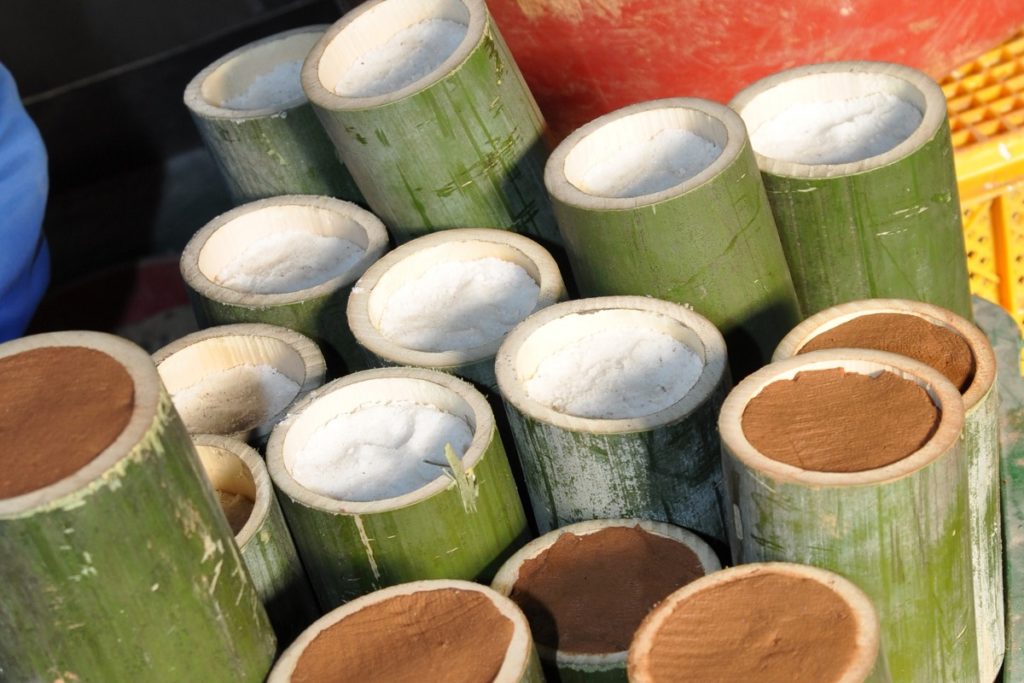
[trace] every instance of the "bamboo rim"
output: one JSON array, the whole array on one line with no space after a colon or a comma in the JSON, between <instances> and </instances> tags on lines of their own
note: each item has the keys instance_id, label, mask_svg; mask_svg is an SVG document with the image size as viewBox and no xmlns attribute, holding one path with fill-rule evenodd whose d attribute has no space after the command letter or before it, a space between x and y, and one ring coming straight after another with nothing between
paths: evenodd
<instances>
[{"instance_id":1,"label":"bamboo rim","mask_svg":"<svg viewBox=\"0 0 1024 683\"><path fill-rule=\"evenodd\" d=\"M266 415L259 425L245 432L226 435L246 439L249 433L261 439L267 435L278 418L307 393L323 384L326 372L325 360L317 345L307 337L290 329L261 323L245 323L211 327L185 336L158 350L152 357L171 397L178 391L194 384L209 373L246 364L268 364L300 385L297 394L287 406L274 415Z\"/></svg>"},{"instance_id":2,"label":"bamboo rim","mask_svg":"<svg viewBox=\"0 0 1024 683\"><path fill-rule=\"evenodd\" d=\"M222 106L224 101L242 92L259 76L281 63L296 60L302 60L327 28L326 23L288 30L254 41L228 53L201 70L187 85L184 94L184 102L191 112L203 119L247 120L282 114L305 104L307 100L305 94L276 106L253 109L234 109Z\"/></svg>"},{"instance_id":3,"label":"bamboo rim","mask_svg":"<svg viewBox=\"0 0 1024 683\"><path fill-rule=\"evenodd\" d=\"M745 564L715 572L684 586L663 600L642 622L630 646L628 661L629 680L638 683L653 682L653 677L645 667L659 630L671 616L680 603L701 592L760 573L776 573L814 581L830 589L848 605L856 620L857 628L854 659L845 674L833 683L861 683L873 672L880 653L880 622L869 597L856 585L839 575L816 567L780 562Z\"/></svg>"},{"instance_id":4,"label":"bamboo rim","mask_svg":"<svg viewBox=\"0 0 1024 683\"><path fill-rule=\"evenodd\" d=\"M984 332L968 320L944 308L923 302L899 299L868 299L840 304L823 310L806 319L790 331L778 345L773 355L773 361L781 361L801 354L800 350L818 336L858 317L880 314L902 314L919 318L933 325L950 330L965 340L971 352L975 366L972 381L962 395L966 411L970 413L988 393L996 380L996 360L991 344Z\"/></svg>"},{"instance_id":5,"label":"bamboo rim","mask_svg":"<svg viewBox=\"0 0 1024 683\"><path fill-rule=\"evenodd\" d=\"M233 538L242 550L263 525L270 511L274 493L270 478L263 460L255 450L239 440L218 435L201 434L192 436L193 441L207 477L214 489L245 496L255 503L246 523Z\"/></svg>"},{"instance_id":6,"label":"bamboo rim","mask_svg":"<svg viewBox=\"0 0 1024 683\"><path fill-rule=\"evenodd\" d=\"M547 250L531 239L510 231L491 229L448 229L415 239L391 251L371 266L357 282L349 299L347 313L348 323L358 343L380 358L396 364L432 368L452 368L486 359L495 355L504 338L500 338L472 348L435 352L418 350L403 346L381 333L379 324L390 296L399 288L439 263L451 261L466 261L494 256L522 267L538 285L540 290L533 312L547 307L565 297L565 289L557 264Z\"/></svg>"},{"instance_id":7,"label":"bamboo rim","mask_svg":"<svg viewBox=\"0 0 1024 683\"><path fill-rule=\"evenodd\" d=\"M466 421L473 433L471 443L461 458L463 468L469 470L479 462L496 436L494 416L484 396L468 383L446 373L420 368L397 367L368 370L354 373L328 383L293 406L289 415L274 428L267 449L267 464L271 479L279 490L294 500L308 507L333 514L355 515L385 512L409 506L438 494L459 484L447 473L447 467L439 467L439 475L430 482L414 490L398 496L370 501L344 501L313 492L295 480L291 473L292 462L314 432L337 415L354 410L361 406L389 400L410 400L432 406Z\"/></svg>"},{"instance_id":8,"label":"bamboo rim","mask_svg":"<svg viewBox=\"0 0 1024 683\"><path fill-rule=\"evenodd\" d=\"M183 251L180 261L180 271L187 285L206 299L225 304L255 308L263 308L296 303L329 295L355 282L387 249L389 237L384 224L373 214L350 202L325 196L303 195L284 195L245 203L211 220L192 237ZM298 231L346 239L363 248L364 254L345 272L313 286L284 293L260 293L237 290L217 283L213 278L216 271L252 241L272 234L280 234L283 225Z\"/></svg>"},{"instance_id":9,"label":"bamboo rim","mask_svg":"<svg viewBox=\"0 0 1024 683\"><path fill-rule=\"evenodd\" d=\"M615 434L645 431L680 421L706 402L723 380L727 371L725 342L720 333L706 318L681 305L644 296L610 296L576 300L555 304L533 314L511 331L498 350L495 367L497 380L502 396L519 411L533 419L570 431L603 434ZM702 361L703 366L697 382L675 403L657 412L638 417L605 419L580 417L560 412L530 397L523 386L544 357L592 333L609 328L610 324L626 327L644 326L669 335L689 347Z\"/></svg>"},{"instance_id":10,"label":"bamboo rim","mask_svg":"<svg viewBox=\"0 0 1024 683\"><path fill-rule=\"evenodd\" d=\"M399 101L426 89L459 69L485 38L489 15L484 0L371 0L352 9L330 27L312 49L303 66L301 77L303 88L311 102L320 107L331 111L371 109ZM437 68L414 82L390 92L366 97L339 95L334 90L334 85L357 58L384 43L400 30L429 19L447 19L466 26L466 34L454 51Z\"/></svg>"},{"instance_id":11,"label":"bamboo rim","mask_svg":"<svg viewBox=\"0 0 1024 683\"><path fill-rule=\"evenodd\" d=\"M513 625L513 633L502 665L493 683L518 683L526 674L530 664L532 643L529 627L524 614L510 599L483 585L463 580L436 579L411 582L382 589L357 598L329 612L307 628L280 657L268 676L268 683L286 683L290 681L295 669L305 650L321 633L350 615L392 598L422 592L450 589L477 592L487 597L492 603Z\"/></svg>"},{"instance_id":12,"label":"bamboo rim","mask_svg":"<svg viewBox=\"0 0 1024 683\"><path fill-rule=\"evenodd\" d=\"M721 104L696 98L670 98L634 104L602 116L576 130L561 142L550 156L545 169L545 184L552 197L561 203L588 210L600 211L629 210L666 201L683 195L710 181L731 165L739 157L748 141L742 120L734 111ZM580 189L573 181L589 168L624 149L649 139L659 132L672 129L686 130L717 144L721 149L719 156L702 170L685 181L663 190L634 197L608 197L590 194Z\"/></svg>"},{"instance_id":13,"label":"bamboo rim","mask_svg":"<svg viewBox=\"0 0 1024 683\"><path fill-rule=\"evenodd\" d=\"M545 553L565 533L586 536L609 528L624 527L629 528L638 527L651 534L677 541L695 553L705 574L720 570L721 566L717 556L710 546L694 533L684 528L666 523L637 519L610 519L606 520L590 520L567 525L551 531L529 542L509 558L499 569L490 587L505 596L509 596L518 580L521 568L524 563ZM536 641L535 645L542 660L580 670L604 670L626 666L628 650L603 654L581 653L552 648Z\"/></svg>"},{"instance_id":14,"label":"bamboo rim","mask_svg":"<svg viewBox=\"0 0 1024 683\"><path fill-rule=\"evenodd\" d=\"M144 350L125 339L105 333L86 331L62 331L27 336L0 344L0 359L38 349L60 347L81 347L105 353L119 363L132 379L134 393L132 414L124 428L114 441L81 468L52 483L20 495L0 499L0 518L11 519L32 514L44 508L74 507L77 500L99 487L105 486L103 475L128 460L136 447L149 436L150 431L167 409L162 405L163 385L152 360Z\"/></svg>"},{"instance_id":15,"label":"bamboo rim","mask_svg":"<svg viewBox=\"0 0 1024 683\"><path fill-rule=\"evenodd\" d=\"M815 487L847 487L871 485L894 481L919 471L955 447L959 441L965 418L964 404L959 392L941 373L922 363L900 355L872 350L842 349L814 351L766 366L746 378L732 390L723 403L718 424L724 450L728 452L746 467L785 482ZM793 379L800 372L837 368L871 376L886 371L922 386L940 411L940 421L933 436L919 449L901 459L882 467L855 472L828 472L809 470L774 460L758 451L747 439L742 426L742 417L748 403L766 387L776 381Z\"/></svg>"},{"instance_id":16,"label":"bamboo rim","mask_svg":"<svg viewBox=\"0 0 1024 683\"><path fill-rule=\"evenodd\" d=\"M797 178L827 178L851 175L883 167L905 158L931 140L947 119L947 103L941 88L927 75L913 68L891 63L863 61L844 61L807 65L779 72L758 81L739 92L729 104L743 119L748 130L753 131L784 108L798 102L824 102L879 93L892 94L917 108L922 114L922 120L912 134L888 151L857 161L835 164L805 164L764 156L754 149L760 170L768 174Z\"/></svg>"}]
</instances>

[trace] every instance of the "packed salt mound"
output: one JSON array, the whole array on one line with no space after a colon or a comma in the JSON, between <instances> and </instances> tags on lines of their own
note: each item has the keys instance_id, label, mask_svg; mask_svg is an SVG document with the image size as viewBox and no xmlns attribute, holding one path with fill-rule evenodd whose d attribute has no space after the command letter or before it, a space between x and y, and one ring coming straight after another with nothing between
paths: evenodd
<instances>
[{"instance_id":1,"label":"packed salt mound","mask_svg":"<svg viewBox=\"0 0 1024 683\"><path fill-rule=\"evenodd\" d=\"M841 100L795 103L760 125L751 135L752 146L759 154L771 158L794 163L811 164L843 164L862 160L887 152L908 138L921 123L923 114L909 102L889 93L874 93L866 96Z\"/></svg>"},{"instance_id":2,"label":"packed salt mound","mask_svg":"<svg viewBox=\"0 0 1024 683\"><path fill-rule=\"evenodd\" d=\"M221 104L225 108L240 110L255 110L279 107L305 98L301 87L300 76L303 60L281 62L268 72L257 77L244 92L227 99Z\"/></svg>"},{"instance_id":3,"label":"packed salt mound","mask_svg":"<svg viewBox=\"0 0 1024 683\"><path fill-rule=\"evenodd\" d=\"M298 230L292 230L269 234L248 244L214 274L213 281L227 288L248 293L268 294L292 292L315 286L347 272L365 253L364 249L352 242L339 237L325 236Z\"/></svg>"},{"instance_id":4,"label":"packed salt mound","mask_svg":"<svg viewBox=\"0 0 1024 683\"><path fill-rule=\"evenodd\" d=\"M363 502L393 498L416 490L441 476L448 465L445 456L445 445L449 443L460 458L468 448L474 435L465 420L431 406L407 401L394 401L363 406L352 412L339 415L316 430L294 460L290 473L297 482L312 491L338 500Z\"/></svg>"},{"instance_id":5,"label":"packed salt mound","mask_svg":"<svg viewBox=\"0 0 1024 683\"><path fill-rule=\"evenodd\" d=\"M254 428L267 419L280 413L299 393L300 385L285 374L266 364L241 365L211 373L202 377L197 383L173 393L172 400L186 427L193 433L229 434Z\"/></svg>"},{"instance_id":6,"label":"packed salt mound","mask_svg":"<svg viewBox=\"0 0 1024 683\"><path fill-rule=\"evenodd\" d=\"M702 360L689 347L669 335L646 328L623 328L602 331L579 339L541 361L532 377L525 382L526 393L533 399L559 412L579 417L605 419L627 419L653 414L677 402L695 385L703 369Z\"/></svg>"}]
</instances>

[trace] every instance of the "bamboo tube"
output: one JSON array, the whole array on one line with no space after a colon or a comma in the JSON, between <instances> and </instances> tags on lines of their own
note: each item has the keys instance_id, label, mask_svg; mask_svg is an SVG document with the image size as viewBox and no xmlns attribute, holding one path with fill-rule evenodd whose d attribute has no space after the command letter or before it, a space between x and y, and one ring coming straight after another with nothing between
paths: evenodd
<instances>
[{"instance_id":1,"label":"bamboo tube","mask_svg":"<svg viewBox=\"0 0 1024 683\"><path fill-rule=\"evenodd\" d=\"M921 112L922 122L904 139L889 150L864 158L842 161L853 156L837 156L838 163L820 163L756 154L804 316L841 302L877 297L900 298L926 301L971 319L971 311L963 233L945 98L939 86L923 73L901 65L867 62L835 62L794 68L768 77L741 91L729 104L741 114L756 144L760 127L793 105L819 106L829 102L846 103L871 96L891 95ZM883 132L895 124L885 119L877 125ZM814 147L822 149L825 143L817 140Z\"/></svg>"},{"instance_id":2,"label":"bamboo tube","mask_svg":"<svg viewBox=\"0 0 1024 683\"><path fill-rule=\"evenodd\" d=\"M350 174L336 155L313 110L301 89L297 73L279 75L285 82L269 90L265 97L248 105L231 105L234 98L252 97L260 78L274 78L291 63L300 64L327 27L316 25L285 31L250 43L222 57L198 73L186 87L184 100L207 148L211 153L227 183L236 204L283 194L327 195L358 202L363 200ZM289 78L295 79L292 87L283 87Z\"/></svg>"},{"instance_id":3,"label":"bamboo tube","mask_svg":"<svg viewBox=\"0 0 1024 683\"><path fill-rule=\"evenodd\" d=\"M203 680L262 681L273 662L274 635L229 530L205 481L195 451L146 352L126 340L94 332L60 332L26 337L0 345L0 374L3 378L4 410L0 423L8 453L1 456L5 494L0 495L0 584L5 592L0 618L0 678L11 681L164 681ZM100 442L96 433L113 427Z\"/></svg>"},{"instance_id":4,"label":"bamboo tube","mask_svg":"<svg viewBox=\"0 0 1024 683\"><path fill-rule=\"evenodd\" d=\"M187 335L158 350L153 357L161 377L187 429L193 434L208 433L235 438L260 447L265 443L273 427L289 407L309 392L323 384L326 369L323 356L313 342L301 334L279 326L254 323L218 326Z\"/></svg>"},{"instance_id":5,"label":"bamboo tube","mask_svg":"<svg viewBox=\"0 0 1024 683\"><path fill-rule=\"evenodd\" d=\"M719 540L724 540L719 442L713 420L729 387L724 342L719 331L704 318L680 305L645 297L605 297L560 303L537 312L511 331L496 356L496 376L504 399L538 527L543 533L568 523L590 519L635 517L677 524ZM531 397L524 384L534 376L540 363L561 350L603 330L627 331L634 329L666 334L694 353L701 364L696 382L679 400L652 414L620 419L588 418L562 412Z\"/></svg>"},{"instance_id":6,"label":"bamboo tube","mask_svg":"<svg viewBox=\"0 0 1024 683\"><path fill-rule=\"evenodd\" d=\"M183 251L180 262L182 276L190 292L196 317L201 326L251 322L274 324L300 332L320 344L333 375L364 368L364 359L345 321L345 312L352 285L388 248L388 236L384 225L372 214L351 203L326 197L292 195L262 200L246 204L213 219L194 235ZM247 249L258 249L281 236L286 230L349 241L362 251L361 255L335 261L345 269L340 272L318 254L307 251L280 251L268 265L265 250L252 267L248 283L222 277L225 272L238 276ZM259 282L254 275L264 271L283 275L277 282ZM315 283L306 273L322 266L319 274L329 276Z\"/></svg>"},{"instance_id":7,"label":"bamboo tube","mask_svg":"<svg viewBox=\"0 0 1024 683\"><path fill-rule=\"evenodd\" d=\"M561 243L542 180L547 151L543 138L547 127L483 0L372 0L355 8L330 27L311 52L303 67L302 85L328 133L374 213L380 216L398 242L446 228L487 226L526 234L552 249ZM422 77L378 94L359 95L364 89L337 88L353 69L402 30L428 20L447 20L466 32L452 53L433 69L423 62Z\"/></svg>"},{"instance_id":8,"label":"bamboo tube","mask_svg":"<svg viewBox=\"0 0 1024 683\"><path fill-rule=\"evenodd\" d=\"M357 283L349 300L348 323L357 341L371 356L374 365L400 365L430 368L450 373L472 382L486 391L497 393L497 384L494 372L494 357L504 336L468 348L434 351L412 348L385 335L381 330L381 321L391 298L396 291L423 276L425 272L440 264L489 258L496 258L522 267L540 288L532 313L566 298L565 288L556 263L549 253L536 242L515 233L490 229L453 229L420 237L398 248L371 266Z\"/></svg>"},{"instance_id":9,"label":"bamboo tube","mask_svg":"<svg viewBox=\"0 0 1024 683\"><path fill-rule=\"evenodd\" d=\"M215 435L195 435L193 440L205 473L219 497L225 496L221 504L235 533L234 537L257 592L265 607L278 639L279 648L283 649L311 623L319 617L320 613L274 492L265 464L259 454L243 442ZM238 516L249 515L244 519L234 519L224 501L242 500L243 508ZM236 522L243 525L235 531Z\"/></svg>"},{"instance_id":10,"label":"bamboo tube","mask_svg":"<svg viewBox=\"0 0 1024 683\"><path fill-rule=\"evenodd\" d=\"M897 316L908 316L953 333L963 341L973 366L968 386L960 387L965 409L964 443L970 494L968 498L975 611L978 628L979 681L993 681L1000 669L1005 651L1002 529L1000 515L1000 475L998 389L996 385L996 359L986 335L972 323L944 309L921 302L891 299L873 299L842 304L824 310L804 321L787 335L776 350L774 360L782 360L803 353L802 349L812 342L819 348L854 346L894 352L913 357L934 367L950 361L949 345L926 349L921 336L899 328ZM859 341L853 330L838 344L827 339L842 326L857 320L864 322L873 316L884 316L884 331L880 328L875 339Z\"/></svg>"},{"instance_id":11,"label":"bamboo tube","mask_svg":"<svg viewBox=\"0 0 1024 683\"><path fill-rule=\"evenodd\" d=\"M344 673L349 680L383 683L395 680L407 680L510 683L544 683L526 617L512 601L489 588L468 581L435 579L412 582L381 589L340 606L313 623L280 658L268 678L268 683L300 683L336 679Z\"/></svg>"},{"instance_id":12,"label":"bamboo tube","mask_svg":"<svg viewBox=\"0 0 1024 683\"><path fill-rule=\"evenodd\" d=\"M587 537L610 529L639 530L649 535L674 541L688 550L699 565L699 576L722 569L713 550L696 535L682 528L667 524L636 519L581 521L549 532L527 544L502 565L490 586L501 594L512 597L525 563L541 559L555 543L564 536ZM604 653L574 651L561 645L554 647L545 643L535 634L534 640L542 663L550 679L564 682L577 681L599 682L626 681L627 650ZM631 587L634 582L642 581L643 577L625 573L620 576L614 591L618 600L633 600L641 596ZM579 593L583 594L587 587L597 590L593 573L581 571L587 565L585 558L580 558L581 573L575 578L580 582ZM662 567L644 567L642 572L651 574ZM555 624L559 641L567 635ZM649 609L654 605L637 605L643 609ZM580 605L577 609L587 610L586 605ZM668 594L664 594L655 598L659 601ZM582 599L576 596L572 602ZM601 615L602 622L607 615Z\"/></svg>"},{"instance_id":13,"label":"bamboo tube","mask_svg":"<svg viewBox=\"0 0 1024 683\"><path fill-rule=\"evenodd\" d=\"M967 462L960 439L965 412L958 390L936 370L906 357L874 350L847 349L813 352L770 365L741 382L726 398L719 418L732 554L736 563L778 560L809 564L836 571L858 584L871 598L879 612L892 681L975 681L978 675L971 559ZM920 449L887 465L861 471L841 472L806 469L769 458L749 442L742 423L750 402L776 381L791 379L802 372L839 368L846 373L874 376L885 371L923 387L939 412L938 426ZM802 435L819 428L810 424L797 427Z\"/></svg>"},{"instance_id":14,"label":"bamboo tube","mask_svg":"<svg viewBox=\"0 0 1024 683\"><path fill-rule=\"evenodd\" d=\"M601 117L577 130L558 146L548 161L545 178L581 296L648 295L686 305L710 320L725 335L734 376L742 376L766 363L779 340L800 318L794 289L742 121L731 109L705 100L676 98L636 104ZM651 183L661 172L677 181L683 176L669 174L664 151L653 143L663 135L693 135L707 147L717 146L721 153L691 177L653 192L617 192L593 180L602 167L649 144L643 160L633 158L634 173Z\"/></svg>"},{"instance_id":15,"label":"bamboo tube","mask_svg":"<svg viewBox=\"0 0 1024 683\"><path fill-rule=\"evenodd\" d=\"M840 575L808 566L784 563L759 563L739 566L712 573L679 589L656 607L640 627L629 649L629 681L636 683L661 683L678 680L702 680L698 672L707 673L709 663L723 680L794 681L815 681L819 683L889 683L877 612L865 592ZM714 621L710 629L693 628L700 622ZM772 586L783 595L766 594L765 586ZM714 615L702 619L698 611ZM836 622L839 613L847 620Z\"/></svg>"},{"instance_id":16,"label":"bamboo tube","mask_svg":"<svg viewBox=\"0 0 1024 683\"><path fill-rule=\"evenodd\" d=\"M526 541L525 517L491 411L482 395L468 384L450 375L416 368L387 368L359 372L332 382L299 403L275 429L267 449L267 464L303 562L321 606L329 608L373 590L407 581L434 578L490 580L500 563ZM337 417L364 407L398 401L409 401L434 408L465 421L472 433L471 442L454 469L443 453L437 455L438 476L427 484L395 497L364 500L340 500L315 492L298 482L293 474L299 457L319 429Z\"/></svg>"}]
</instances>

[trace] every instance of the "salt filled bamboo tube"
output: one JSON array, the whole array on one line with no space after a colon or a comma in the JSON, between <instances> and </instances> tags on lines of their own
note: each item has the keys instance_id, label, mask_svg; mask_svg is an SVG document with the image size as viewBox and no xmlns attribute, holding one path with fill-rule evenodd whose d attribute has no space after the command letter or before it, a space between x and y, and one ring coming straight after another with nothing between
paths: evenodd
<instances>
[{"instance_id":1,"label":"salt filled bamboo tube","mask_svg":"<svg viewBox=\"0 0 1024 683\"><path fill-rule=\"evenodd\" d=\"M998 395L995 355L986 335L971 322L945 309L922 302L893 299L871 299L841 304L821 311L794 328L781 342L775 353L774 360L783 360L813 349L848 347L868 348L899 353L923 362L942 372L960 389L965 407L964 450L968 463L970 533L979 661L979 681L994 681L1001 667L1005 649L1003 578L1003 551L1000 496L1000 461Z\"/></svg>"},{"instance_id":2,"label":"salt filled bamboo tube","mask_svg":"<svg viewBox=\"0 0 1024 683\"><path fill-rule=\"evenodd\" d=\"M560 303L538 311L510 332L496 356L496 376L510 421L536 521L542 533L579 520L635 517L672 523L724 541L719 443L714 419L730 385L724 340L718 330L705 318L680 305L647 297L601 297ZM695 356L700 368L694 384L675 402L650 414L624 418L581 417L557 409L532 397L525 386L546 358L603 330L644 330L668 336Z\"/></svg>"},{"instance_id":3,"label":"salt filled bamboo tube","mask_svg":"<svg viewBox=\"0 0 1024 683\"><path fill-rule=\"evenodd\" d=\"M256 451L241 441L214 435L194 435L193 441L207 478L217 494L253 583L265 607L276 634L280 650L285 647L312 622L321 615L284 519L264 462Z\"/></svg>"},{"instance_id":4,"label":"salt filled bamboo tube","mask_svg":"<svg viewBox=\"0 0 1024 683\"><path fill-rule=\"evenodd\" d=\"M725 400L719 419L733 561L739 564L774 560L814 565L843 574L866 592L878 609L892 681L974 681L979 677L971 559L968 468L963 445L964 407L959 391L940 372L911 358L874 350L842 349L809 353L766 366L737 385ZM752 407L764 394L824 377L830 381L815 393L772 408L774 414L758 408L758 430L768 423L778 434L812 444L796 449L806 467L774 453L771 458L750 442ZM912 425L924 435L923 444L904 457L889 451L883 460L873 444L890 436L898 425ZM883 390L872 388L860 404L836 402L836 380L860 383L882 379L886 395L912 391L914 404L906 393L897 405L882 396ZM847 444L863 435L851 433L856 411L870 410L872 423L860 432L878 432L869 442L857 441L857 462L835 451L834 444ZM769 416L781 412L797 415L771 424ZM920 418L922 409L937 421L927 426ZM891 424L879 425L887 413Z\"/></svg>"},{"instance_id":5,"label":"salt filled bamboo tube","mask_svg":"<svg viewBox=\"0 0 1024 683\"><path fill-rule=\"evenodd\" d=\"M187 335L158 350L153 357L161 377L187 429L194 434L206 433L232 437L262 448L273 427L291 405L324 382L326 370L323 355L310 339L292 330L274 325L252 323L216 326Z\"/></svg>"},{"instance_id":6,"label":"salt filled bamboo tube","mask_svg":"<svg viewBox=\"0 0 1024 683\"><path fill-rule=\"evenodd\" d=\"M353 284L389 247L387 229L373 214L349 202L321 196L289 195L249 202L211 220L190 239L180 258L180 271L188 288L196 317L201 327L238 323L267 323L292 329L316 341L325 355L333 375L364 368L364 361L344 316ZM339 262L333 265L319 260L317 254L286 249L271 255L266 245L292 232L316 238L343 240L354 245L351 256L339 251ZM246 268L245 261L257 249L254 264ZM323 267L318 278L307 274Z\"/></svg>"},{"instance_id":7,"label":"salt filled bamboo tube","mask_svg":"<svg viewBox=\"0 0 1024 683\"><path fill-rule=\"evenodd\" d=\"M491 681L495 683L543 683L544 679L525 616L513 602L488 587L467 581L434 579L406 583L378 590L336 608L311 625L281 657L268 677L268 683L295 683L332 680L343 669L352 679L372 683L388 683L395 680L455 681Z\"/></svg>"},{"instance_id":8,"label":"salt filled bamboo tube","mask_svg":"<svg viewBox=\"0 0 1024 683\"><path fill-rule=\"evenodd\" d=\"M577 582L568 592L569 612L585 614L589 610L599 622L610 616L598 614L602 606L588 607L584 602L589 591L606 590L614 595L617 605L627 600L631 603L644 596L655 599L650 605L631 604L626 608L633 612L644 612L674 590L656 596L648 586L636 587L650 575L660 572L676 571L674 578L681 578L691 569L697 570L690 580L721 569L718 558L710 546L690 531L673 525L636 519L580 521L549 532L527 544L506 561L490 586L520 605L530 620L533 613L539 621L544 621L547 634L557 636L558 644L545 643L533 622L534 640L542 663L552 681L625 682L628 647L612 652L585 652L561 645L567 636L549 606L528 591L519 591L519 578L529 571L533 562L539 564L538 572L555 573L555 569L547 570L546 555L558 541L578 540L571 553L578 562L578 572L561 579L565 584ZM579 541L602 537L610 532L642 535L653 539L666 540L679 546L677 554L669 558L663 555L664 547L641 556L651 542L635 540L627 550L638 556L637 563L678 561L681 555L686 555L685 563L697 567L640 566L637 575L631 575L629 569L622 568L616 573L614 586L598 585L594 565L601 562L601 556L610 556L608 564L624 561L625 547L613 550L595 545L585 550ZM634 634L632 629L627 633L616 634L628 643Z\"/></svg>"},{"instance_id":9,"label":"salt filled bamboo tube","mask_svg":"<svg viewBox=\"0 0 1024 683\"><path fill-rule=\"evenodd\" d=\"M348 324L360 346L368 352L374 365L400 365L429 368L451 373L497 394L497 383L494 372L494 359L504 335L472 347L438 351L417 349L391 338L381 331L381 323L393 294L402 287L418 280L429 270L441 264L495 258L522 267L539 288L536 304L526 314L537 311L565 298L566 292L557 264L548 251L535 241L512 232L492 229L452 229L420 237L399 247L372 265L354 286L348 307ZM482 307L478 317L483 318L488 311Z\"/></svg>"},{"instance_id":10,"label":"salt filled bamboo tube","mask_svg":"<svg viewBox=\"0 0 1024 683\"><path fill-rule=\"evenodd\" d=\"M729 104L741 115L754 143L754 149L804 316L834 305L864 298L902 298L925 301L972 319L961 215L945 97L939 85L924 73L902 65L877 62L851 61L808 65L773 74L743 89ZM851 153L820 157L794 154L795 144L768 149L758 134L762 126L796 107L854 106L871 98L890 97L920 114L920 121L895 146L869 156ZM876 136L895 129L904 123L888 114L877 117ZM813 133L812 147L823 154L829 143L823 134ZM867 111L857 111L861 119L874 115ZM835 130L853 123L836 121ZM787 128L801 130L802 121Z\"/></svg>"},{"instance_id":11,"label":"salt filled bamboo tube","mask_svg":"<svg viewBox=\"0 0 1024 683\"><path fill-rule=\"evenodd\" d=\"M552 249L561 243L543 182L543 169L548 152L544 140L547 126L483 0L371 0L346 13L314 46L302 69L302 84L326 130L373 212L380 216L398 242L446 228L486 226L526 234ZM368 88L344 83L357 69L393 47L401 33L434 20L463 33L454 46L435 45L429 38L412 39L426 42L418 54L395 59L393 72L411 72L410 78L393 82L393 88L379 87L387 78L370 79Z\"/></svg>"},{"instance_id":12,"label":"salt filled bamboo tube","mask_svg":"<svg viewBox=\"0 0 1024 683\"><path fill-rule=\"evenodd\" d=\"M198 73L185 88L184 99L202 138L227 183L236 204L283 194L326 195L361 202L361 196L351 176L337 156L300 86L298 69L309 51L325 31L327 25L315 25L285 31L254 41L223 56Z\"/></svg>"},{"instance_id":13,"label":"salt filled bamboo tube","mask_svg":"<svg viewBox=\"0 0 1024 683\"><path fill-rule=\"evenodd\" d=\"M267 464L300 555L321 606L328 609L376 589L408 581L439 578L490 580L500 564L528 539L525 516L490 407L483 395L469 384L450 375L425 369L400 367L362 371L331 382L293 407L287 417L275 428L267 448ZM335 419L363 408L397 402L411 402L433 408L464 421L472 434L467 450L450 458L443 451L426 461L436 467L435 479L398 495L362 492L346 493L343 499L312 490L295 478L296 467L316 433Z\"/></svg>"},{"instance_id":14,"label":"salt filled bamboo tube","mask_svg":"<svg viewBox=\"0 0 1024 683\"><path fill-rule=\"evenodd\" d=\"M0 345L0 389L5 399L0 421L6 447L0 455L0 584L5 592L0 617L0 678L12 681L163 681L202 680L263 681L274 659L275 638L256 590L203 473L195 451L147 353L124 339L94 332L59 332L22 338Z\"/></svg>"}]
</instances>

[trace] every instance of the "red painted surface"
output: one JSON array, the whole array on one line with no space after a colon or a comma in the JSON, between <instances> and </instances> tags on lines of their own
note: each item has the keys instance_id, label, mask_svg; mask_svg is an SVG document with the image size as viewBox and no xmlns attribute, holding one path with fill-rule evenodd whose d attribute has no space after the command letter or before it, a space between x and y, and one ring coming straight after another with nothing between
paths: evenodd
<instances>
[{"instance_id":1,"label":"red painted surface","mask_svg":"<svg viewBox=\"0 0 1024 683\"><path fill-rule=\"evenodd\" d=\"M919 68L938 80L954 67L1008 38L1024 21L1024 1L1013 0L761 0L488 0L488 4L557 139L600 115L635 102L674 96L700 97L725 102L746 85L773 72L803 64L824 61L863 59L896 62Z\"/></svg>"}]
</instances>

